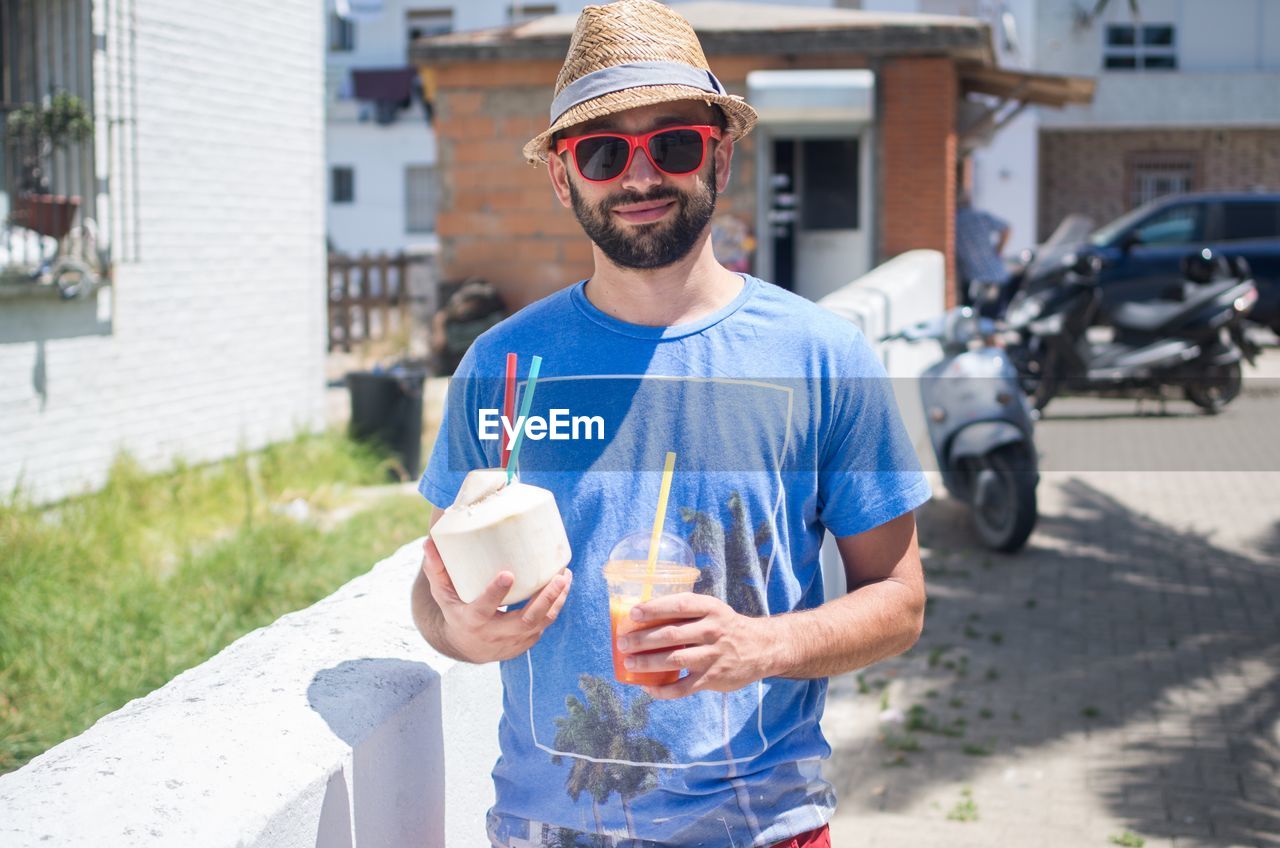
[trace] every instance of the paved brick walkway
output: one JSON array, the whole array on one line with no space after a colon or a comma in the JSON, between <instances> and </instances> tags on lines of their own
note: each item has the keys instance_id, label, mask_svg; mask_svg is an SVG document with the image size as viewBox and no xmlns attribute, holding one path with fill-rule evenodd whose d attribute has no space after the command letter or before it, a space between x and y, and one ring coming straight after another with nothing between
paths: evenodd
<instances>
[{"instance_id":1,"label":"paved brick walkway","mask_svg":"<svg viewBox=\"0 0 1280 848\"><path fill-rule=\"evenodd\" d=\"M1280 466L1271 453L1252 471L1145 471L1057 470L1046 473L1040 487L1041 520L1027 550L1013 557L988 554L975 543L964 508L942 497L923 509L920 520L930 597L925 635L911 653L833 682L824 725L836 750L826 770L842 798L832 829L837 846L1105 846L1117 844L1156 846L1280 846ZM1058 400L1038 429L1038 442L1049 468L1085 437L1106 444L1116 466L1155 467L1152 456L1194 451L1219 432L1271 434L1272 450L1280 450L1280 416L1271 382L1259 380L1219 420L1184 414L1190 405L1170 402L1167 417L1136 419L1133 401ZM1280 352L1272 350L1264 361L1264 374L1277 374ZM1223 467L1191 457L1180 468ZM881 722L882 704L901 722Z\"/></svg>"}]
</instances>

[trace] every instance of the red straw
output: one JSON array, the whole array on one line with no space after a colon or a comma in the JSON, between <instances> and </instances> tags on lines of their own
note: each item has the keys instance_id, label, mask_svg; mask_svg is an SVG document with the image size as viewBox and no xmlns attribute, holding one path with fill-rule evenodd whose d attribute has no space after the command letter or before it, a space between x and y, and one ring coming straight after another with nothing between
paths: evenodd
<instances>
[{"instance_id":1,"label":"red straw","mask_svg":"<svg viewBox=\"0 0 1280 848\"><path fill-rule=\"evenodd\" d=\"M509 426L514 426L516 373L517 367L517 354L508 352L506 360L506 367L503 414ZM508 465L511 449L510 437L504 425L502 439L501 468L506 469Z\"/></svg>"}]
</instances>

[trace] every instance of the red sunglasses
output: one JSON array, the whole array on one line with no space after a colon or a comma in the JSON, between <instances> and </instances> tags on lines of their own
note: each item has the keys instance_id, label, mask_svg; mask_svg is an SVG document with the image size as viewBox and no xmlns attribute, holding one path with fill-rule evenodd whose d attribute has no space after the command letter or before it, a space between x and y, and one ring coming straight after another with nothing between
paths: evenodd
<instances>
[{"instance_id":1,"label":"red sunglasses","mask_svg":"<svg viewBox=\"0 0 1280 848\"><path fill-rule=\"evenodd\" d=\"M628 170L637 149L643 149L656 170L671 176L683 176L698 170L704 161L709 138L722 139L722 132L719 128L707 125L688 125L662 128L640 135L617 133L595 133L559 140L556 145L557 155L569 150L581 176L591 182L608 182L618 178Z\"/></svg>"}]
</instances>

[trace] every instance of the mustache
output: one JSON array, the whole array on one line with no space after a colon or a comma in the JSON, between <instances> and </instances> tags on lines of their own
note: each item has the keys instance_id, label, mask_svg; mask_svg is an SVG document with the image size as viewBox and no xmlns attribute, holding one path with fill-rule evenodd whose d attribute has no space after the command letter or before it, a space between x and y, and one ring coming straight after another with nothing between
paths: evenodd
<instances>
[{"instance_id":1,"label":"mustache","mask_svg":"<svg viewBox=\"0 0 1280 848\"><path fill-rule=\"evenodd\" d=\"M683 195L678 189L668 186L660 186L646 194L630 191L624 191L614 195L601 202L600 209L607 212L619 206L666 200L679 200Z\"/></svg>"}]
</instances>

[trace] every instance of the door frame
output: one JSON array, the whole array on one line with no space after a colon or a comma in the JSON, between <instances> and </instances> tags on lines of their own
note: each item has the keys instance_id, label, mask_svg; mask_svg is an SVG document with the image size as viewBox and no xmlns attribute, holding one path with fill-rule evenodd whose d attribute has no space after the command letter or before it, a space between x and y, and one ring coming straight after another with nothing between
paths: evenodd
<instances>
[{"instance_id":1,"label":"door frame","mask_svg":"<svg viewBox=\"0 0 1280 848\"><path fill-rule=\"evenodd\" d=\"M874 197L873 150L877 140L873 122L868 121L851 122L759 123L755 130L756 207L755 222L757 248L753 262L755 276L768 280L775 275L771 225L768 220L771 192L770 182L773 166L773 143L780 138L798 140L857 137L859 141L859 197L860 223L866 239L868 266L863 273L875 266L879 229L878 216L873 205ZM802 199L798 195L798 187L792 186L798 197L797 210L801 208Z\"/></svg>"}]
</instances>

